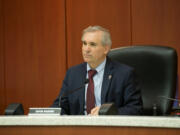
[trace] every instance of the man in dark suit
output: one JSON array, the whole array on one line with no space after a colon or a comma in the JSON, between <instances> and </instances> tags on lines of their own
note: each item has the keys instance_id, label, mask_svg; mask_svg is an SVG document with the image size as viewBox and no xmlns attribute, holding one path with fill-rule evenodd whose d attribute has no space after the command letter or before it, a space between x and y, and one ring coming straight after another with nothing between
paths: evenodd
<instances>
[{"instance_id":1,"label":"man in dark suit","mask_svg":"<svg viewBox=\"0 0 180 135\"><path fill-rule=\"evenodd\" d=\"M60 100L60 105L62 109L62 114L75 115L81 115L85 114L94 115L98 115L101 105L105 103L114 103L118 110L118 115L140 115L142 112L142 103L140 91L134 72L134 69L128 66L111 60L107 55L110 50L111 46L111 39L110 34L108 30L100 26L90 26L83 31L82 40L82 55L85 63L80 64L69 69L66 74L61 90L60 94L54 102L52 106L57 108ZM64 94L66 93L80 87L80 86L84 86L76 91L70 94ZM86 78L89 78L89 83L85 85Z\"/></svg>"}]
</instances>

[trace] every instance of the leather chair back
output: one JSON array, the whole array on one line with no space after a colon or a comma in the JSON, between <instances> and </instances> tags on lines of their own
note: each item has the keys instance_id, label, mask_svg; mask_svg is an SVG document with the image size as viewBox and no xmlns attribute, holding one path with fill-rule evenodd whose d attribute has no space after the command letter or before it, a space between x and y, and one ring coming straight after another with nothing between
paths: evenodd
<instances>
[{"instance_id":1,"label":"leather chair back","mask_svg":"<svg viewBox=\"0 0 180 135\"><path fill-rule=\"evenodd\" d=\"M108 55L112 60L115 60L128 65L135 68L136 73L140 81L142 97L143 103L144 115L153 115L153 105L155 110L156 107L157 108L156 113L159 115L166 115L170 113L172 106L172 102L169 100L162 97L162 96L170 98L174 98L175 96L176 89L177 67L177 54L175 49L169 47L159 46L145 45L147 46L134 46L122 47L114 49L111 50Z\"/></svg>"}]
</instances>

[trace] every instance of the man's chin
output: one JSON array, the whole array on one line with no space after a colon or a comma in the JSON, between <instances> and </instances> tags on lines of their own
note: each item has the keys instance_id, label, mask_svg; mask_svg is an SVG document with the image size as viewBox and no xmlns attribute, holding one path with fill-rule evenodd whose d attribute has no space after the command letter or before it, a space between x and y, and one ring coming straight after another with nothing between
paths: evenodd
<instances>
[{"instance_id":1,"label":"man's chin","mask_svg":"<svg viewBox=\"0 0 180 135\"><path fill-rule=\"evenodd\" d=\"M91 62L87 60L83 60L85 61L84 62L89 63Z\"/></svg>"},{"instance_id":2,"label":"man's chin","mask_svg":"<svg viewBox=\"0 0 180 135\"><path fill-rule=\"evenodd\" d=\"M89 64L90 66L92 63L92 61L83 61Z\"/></svg>"},{"instance_id":3,"label":"man's chin","mask_svg":"<svg viewBox=\"0 0 180 135\"><path fill-rule=\"evenodd\" d=\"M85 60L83 61L89 63L91 61L87 58L82 58Z\"/></svg>"}]
</instances>

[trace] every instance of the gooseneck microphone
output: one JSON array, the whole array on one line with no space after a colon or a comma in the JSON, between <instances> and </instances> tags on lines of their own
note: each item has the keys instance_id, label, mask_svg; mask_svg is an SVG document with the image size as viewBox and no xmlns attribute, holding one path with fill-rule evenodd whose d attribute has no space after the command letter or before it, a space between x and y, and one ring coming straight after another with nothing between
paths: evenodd
<instances>
[{"instance_id":1,"label":"gooseneck microphone","mask_svg":"<svg viewBox=\"0 0 180 135\"><path fill-rule=\"evenodd\" d=\"M180 103L180 100L176 99L163 96L158 96L161 98L163 98L167 100L176 101L179 103Z\"/></svg>"},{"instance_id":2,"label":"gooseneck microphone","mask_svg":"<svg viewBox=\"0 0 180 135\"><path fill-rule=\"evenodd\" d=\"M65 91L62 95L59 96L59 107L61 107L61 100L62 98L67 96L79 90L84 87L88 82L89 84L89 79L86 79L83 84L79 87L72 90Z\"/></svg>"},{"instance_id":3,"label":"gooseneck microphone","mask_svg":"<svg viewBox=\"0 0 180 135\"><path fill-rule=\"evenodd\" d=\"M180 100L178 99L168 97L164 96L158 96L157 98L159 102L160 99L164 99L170 101L177 101L178 103L178 107L180 107ZM157 104L154 104L153 107L153 115L156 116L157 114ZM180 111L180 110L179 109L179 111Z\"/></svg>"}]
</instances>

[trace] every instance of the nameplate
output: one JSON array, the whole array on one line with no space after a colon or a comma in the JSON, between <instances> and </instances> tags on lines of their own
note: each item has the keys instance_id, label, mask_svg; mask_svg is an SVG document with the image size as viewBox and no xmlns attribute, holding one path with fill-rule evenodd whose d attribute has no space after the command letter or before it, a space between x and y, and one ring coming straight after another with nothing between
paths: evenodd
<instances>
[{"instance_id":1,"label":"nameplate","mask_svg":"<svg viewBox=\"0 0 180 135\"><path fill-rule=\"evenodd\" d=\"M53 115L51 116L55 115L56 116L61 114L61 108L29 108L29 114L27 115L44 115L42 116L47 115Z\"/></svg>"}]
</instances>

